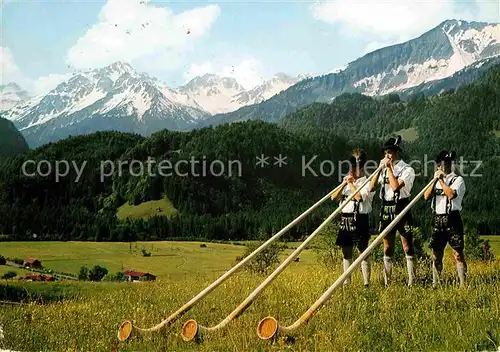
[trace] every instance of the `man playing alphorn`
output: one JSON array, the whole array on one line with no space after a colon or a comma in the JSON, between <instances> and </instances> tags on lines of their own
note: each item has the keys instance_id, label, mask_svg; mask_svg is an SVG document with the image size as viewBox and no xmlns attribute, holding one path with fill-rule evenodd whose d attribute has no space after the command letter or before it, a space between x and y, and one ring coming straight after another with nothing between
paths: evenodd
<instances>
[{"instance_id":1,"label":"man playing alphorn","mask_svg":"<svg viewBox=\"0 0 500 352\"><path fill-rule=\"evenodd\" d=\"M433 252L433 287L437 285L443 266L443 258L445 246L449 243L454 252L458 277L460 282L460 286L465 285L467 267L464 255L464 238L463 225L460 213L462 209L462 202L466 189L463 177L459 176L452 171L452 162L455 158L455 152L448 152L443 150L437 156L435 160L437 165L435 175L438 180L425 192L424 197L427 200L431 199L431 208L433 212L433 217L432 221L433 225L432 233L429 245Z\"/></svg>"},{"instance_id":2,"label":"man playing alphorn","mask_svg":"<svg viewBox=\"0 0 500 352\"><path fill-rule=\"evenodd\" d=\"M352 262L353 252L353 247L356 246L361 254L368 246L370 236L369 227L369 215L372 210L372 204L373 195L369 190L369 184L366 184L349 202L343 209L341 216L341 228L337 237L336 244L342 248L343 258L343 269L344 273L348 269ZM365 151L360 150L354 150L350 162L350 169L349 174L343 179L347 184L332 194L331 199L343 202L359 188L367 179L364 172L364 167L367 159ZM369 287L371 270L370 256L361 262L362 273L365 287ZM344 285L350 283L350 276L344 281Z\"/></svg>"},{"instance_id":3,"label":"man playing alphorn","mask_svg":"<svg viewBox=\"0 0 500 352\"><path fill-rule=\"evenodd\" d=\"M402 139L400 135L395 138L391 138L387 140L383 147L385 157L380 164L386 166L370 181L370 192L374 189L377 183L381 185L380 194L380 198L382 201L379 224L379 231L382 232L410 202L410 198L415 176L415 172L413 168L402 160L400 158ZM395 246L396 232L400 233L403 248L406 255L407 268L408 274L408 287L413 284L415 276L415 271L413 237L413 224L411 211L408 211L395 227L384 239L384 280L386 286L390 284L392 277L392 258L394 254Z\"/></svg>"}]
</instances>

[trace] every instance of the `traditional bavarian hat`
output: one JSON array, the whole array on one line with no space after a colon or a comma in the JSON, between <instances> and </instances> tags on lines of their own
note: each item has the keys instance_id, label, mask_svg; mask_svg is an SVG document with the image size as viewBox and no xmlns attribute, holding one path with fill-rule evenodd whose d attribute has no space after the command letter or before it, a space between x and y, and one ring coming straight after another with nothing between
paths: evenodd
<instances>
[{"instance_id":1,"label":"traditional bavarian hat","mask_svg":"<svg viewBox=\"0 0 500 352\"><path fill-rule=\"evenodd\" d=\"M456 157L456 153L455 151L451 151L449 152L445 150L442 150L436 157L435 162L438 163L444 162L447 163L451 163Z\"/></svg>"},{"instance_id":2,"label":"traditional bavarian hat","mask_svg":"<svg viewBox=\"0 0 500 352\"><path fill-rule=\"evenodd\" d=\"M383 151L388 150L402 151L402 137L398 135L396 138L392 137L387 140L384 144L383 149Z\"/></svg>"}]
</instances>

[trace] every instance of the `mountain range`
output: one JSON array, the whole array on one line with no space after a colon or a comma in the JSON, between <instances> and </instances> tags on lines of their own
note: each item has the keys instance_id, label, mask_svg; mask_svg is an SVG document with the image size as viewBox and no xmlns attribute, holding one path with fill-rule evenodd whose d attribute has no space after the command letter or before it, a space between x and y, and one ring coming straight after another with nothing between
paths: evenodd
<instances>
[{"instance_id":1,"label":"mountain range","mask_svg":"<svg viewBox=\"0 0 500 352\"><path fill-rule=\"evenodd\" d=\"M318 77L306 76L291 77L281 73L261 85L246 91L235 79L209 74L195 78L180 88L171 89L157 79L135 71L129 64L118 62L103 68L75 75L45 94L28 99L22 89L12 84L2 87L2 107L11 108L0 115L13 121L31 146L36 146L72 135L86 134L102 130L114 130L148 135L162 129L178 130L182 131L217 124L253 119L277 122L284 116L314 102L330 102L342 93L356 92L371 96L379 96L397 92L403 97L409 97L417 93L434 94L477 79L486 68L499 63L500 47L500 24L448 20L417 38L371 52L343 67Z\"/></svg>"},{"instance_id":2,"label":"mountain range","mask_svg":"<svg viewBox=\"0 0 500 352\"><path fill-rule=\"evenodd\" d=\"M288 89L260 104L244 107L232 113L216 115L201 122L204 126L253 119L259 119L271 122L277 122L284 116L293 112L299 108L315 102L330 102L342 93L360 93L370 96L378 96L406 91L411 88L419 86L425 92L428 83L443 80L464 69L470 72L472 66L483 60L491 59L500 56L500 24L496 24L448 20L417 38L403 43L379 49L364 56L350 63L343 69L338 69L333 73L301 81ZM416 94L420 91L414 88L412 93Z\"/></svg>"},{"instance_id":3,"label":"mountain range","mask_svg":"<svg viewBox=\"0 0 500 352\"><path fill-rule=\"evenodd\" d=\"M184 86L180 87L177 91L186 94L191 97L206 111L213 115L220 113L225 113L234 111L244 106L260 103L268 99L304 79L310 77L306 75L300 75L296 77L292 77L282 73L278 73L270 79L255 87L249 90L244 89L234 78L223 77L213 74L206 74L203 76L194 78Z\"/></svg>"},{"instance_id":4,"label":"mountain range","mask_svg":"<svg viewBox=\"0 0 500 352\"><path fill-rule=\"evenodd\" d=\"M127 63L117 62L106 67L75 75L47 93L28 99L25 93L16 84L9 84L5 90L9 93L1 96L10 98L6 104L10 109L2 112L1 116L13 121L26 138L30 145L35 146L61 139L71 135L86 134L102 130L112 130L137 133L147 135L165 128L173 130L188 130L196 127L198 120L204 119L216 113L233 111L245 105L259 103L299 81L301 77L291 77L284 74L278 74L262 84L247 91L234 79L210 74L195 78L179 89L171 89L157 79L136 71Z\"/></svg>"}]
</instances>

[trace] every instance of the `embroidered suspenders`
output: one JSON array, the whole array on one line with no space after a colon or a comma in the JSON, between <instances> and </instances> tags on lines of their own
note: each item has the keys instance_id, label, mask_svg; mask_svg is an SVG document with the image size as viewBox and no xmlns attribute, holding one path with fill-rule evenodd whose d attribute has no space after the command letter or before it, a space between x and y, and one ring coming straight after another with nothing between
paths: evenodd
<instances>
[{"instance_id":1,"label":"embroidered suspenders","mask_svg":"<svg viewBox=\"0 0 500 352\"><path fill-rule=\"evenodd\" d=\"M390 183L389 178L387 175L387 167L384 171L383 178L383 183L382 187L381 192L382 201L385 201L385 186ZM400 195L400 191L398 188L398 190L394 192L394 201L396 204L399 200ZM395 174L395 178L398 179L402 173L406 168L406 166L404 166L396 176Z\"/></svg>"},{"instance_id":2,"label":"embroidered suspenders","mask_svg":"<svg viewBox=\"0 0 500 352\"><path fill-rule=\"evenodd\" d=\"M360 207L360 203L357 199L353 198L354 199L350 200L354 202L353 217L355 222L356 221L356 217L359 212ZM349 196L344 194L342 196L342 202L344 202Z\"/></svg>"},{"instance_id":3,"label":"embroidered suspenders","mask_svg":"<svg viewBox=\"0 0 500 352\"><path fill-rule=\"evenodd\" d=\"M449 198L444 195L444 190L435 188L434 191L433 201L434 219L434 231L441 231L446 230L446 231L450 230L449 216L451 212L452 207L452 203ZM436 203L437 196L443 196L443 194L446 198L446 214L437 214ZM458 176L453 177L448 186L451 186Z\"/></svg>"},{"instance_id":4,"label":"embroidered suspenders","mask_svg":"<svg viewBox=\"0 0 500 352\"><path fill-rule=\"evenodd\" d=\"M434 213L437 214L436 205L436 200L437 196L443 196L444 194L444 190L435 188L434 191L433 203ZM452 207L452 203L448 197L446 197L446 214L450 214ZM458 177L459 176L454 176L456 177L453 177L448 185L450 188L455 181Z\"/></svg>"},{"instance_id":5,"label":"embroidered suspenders","mask_svg":"<svg viewBox=\"0 0 500 352\"><path fill-rule=\"evenodd\" d=\"M359 213L360 203L361 202L354 198L350 201L354 202L353 216L352 217L346 216L341 216L341 228L350 232L355 232L356 230L356 226L357 214ZM343 193L342 198L342 202L344 202L349 196Z\"/></svg>"},{"instance_id":6,"label":"embroidered suspenders","mask_svg":"<svg viewBox=\"0 0 500 352\"><path fill-rule=\"evenodd\" d=\"M395 204L391 205L384 204L385 200L385 189L386 185L390 183L389 178L387 175L387 169L385 169L383 176L383 182L382 186L381 191L382 204L380 212L380 217L385 221L391 220L395 218L396 214L396 207L398 202L400 198L400 190L395 191L393 200ZM397 180L405 169L406 166L404 166L395 177Z\"/></svg>"}]
</instances>

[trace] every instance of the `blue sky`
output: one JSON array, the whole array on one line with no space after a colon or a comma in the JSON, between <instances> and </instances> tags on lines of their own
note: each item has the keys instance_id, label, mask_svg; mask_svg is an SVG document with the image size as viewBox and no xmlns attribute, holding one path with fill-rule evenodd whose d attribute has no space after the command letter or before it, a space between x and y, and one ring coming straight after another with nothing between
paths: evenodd
<instances>
[{"instance_id":1,"label":"blue sky","mask_svg":"<svg viewBox=\"0 0 500 352\"><path fill-rule=\"evenodd\" d=\"M212 2L206 1L147 1L143 0L71 1L4 0L2 6L2 82L15 81L31 92L42 93L75 72L104 66L118 60L130 62L135 68L159 78L173 88L183 84L195 76L209 72L234 77L248 89L278 72L294 75L301 73L323 74L349 62L376 48L404 41L421 34L449 18L500 22L498 1L426 1L400 0L396 2L369 0L359 1L347 0L325 3L298 1L243 2L239 1Z\"/></svg>"}]
</instances>

